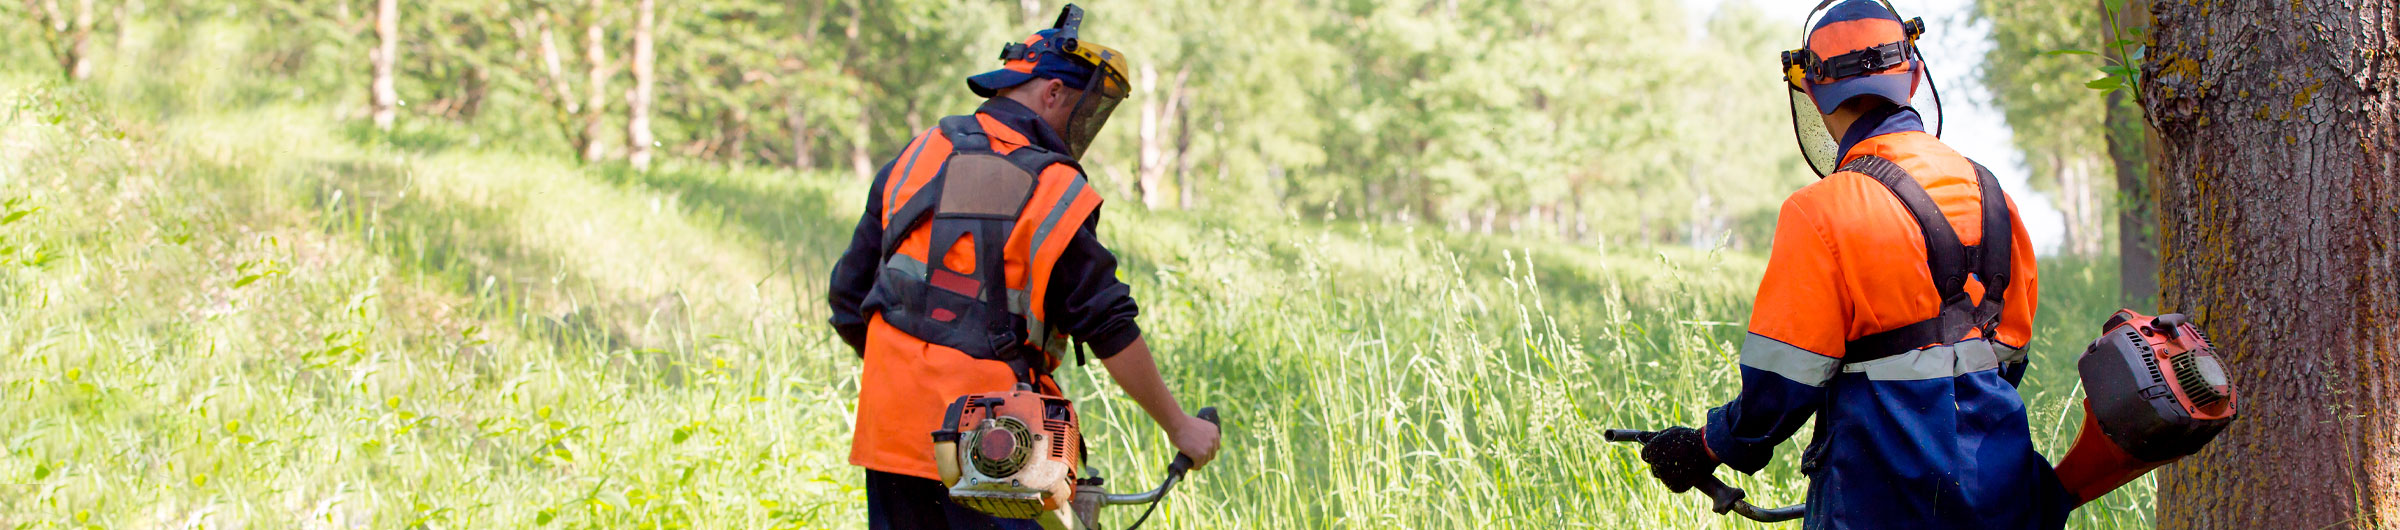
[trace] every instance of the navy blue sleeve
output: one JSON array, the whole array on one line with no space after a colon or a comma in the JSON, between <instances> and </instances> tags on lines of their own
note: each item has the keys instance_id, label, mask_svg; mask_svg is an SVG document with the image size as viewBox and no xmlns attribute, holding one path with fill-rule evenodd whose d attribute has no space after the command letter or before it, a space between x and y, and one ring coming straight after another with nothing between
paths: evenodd
<instances>
[{"instance_id":1,"label":"navy blue sleeve","mask_svg":"<svg viewBox=\"0 0 2400 530\"><path fill-rule=\"evenodd\" d=\"M1114 356L1140 337L1140 330L1135 321L1139 311L1129 287L1116 278L1117 259L1098 239L1094 231L1100 216L1095 213L1073 236L1053 269L1045 310L1053 325L1086 344L1095 355L1104 359Z\"/></svg>"},{"instance_id":2,"label":"navy blue sleeve","mask_svg":"<svg viewBox=\"0 0 2400 530\"><path fill-rule=\"evenodd\" d=\"M882 256L882 190L893 165L888 162L874 177L861 218L855 227L851 243L833 266L827 292L832 315L829 321L843 341L862 357L868 324L861 307L875 283Z\"/></svg>"},{"instance_id":3,"label":"navy blue sleeve","mask_svg":"<svg viewBox=\"0 0 2400 530\"><path fill-rule=\"evenodd\" d=\"M1776 446L1794 435L1825 402L1825 389L1795 381L1773 371L1741 365L1742 391L1733 401L1709 411L1703 439L1713 455L1730 468L1746 473L1754 473L1764 468L1770 461Z\"/></svg>"}]
</instances>

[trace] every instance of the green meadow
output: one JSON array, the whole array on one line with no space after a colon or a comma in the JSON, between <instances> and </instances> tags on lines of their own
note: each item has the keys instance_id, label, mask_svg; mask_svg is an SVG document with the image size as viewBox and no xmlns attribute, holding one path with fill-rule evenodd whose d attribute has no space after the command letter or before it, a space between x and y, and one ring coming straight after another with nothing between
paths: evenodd
<instances>
[{"instance_id":1,"label":"green meadow","mask_svg":"<svg viewBox=\"0 0 2400 530\"><path fill-rule=\"evenodd\" d=\"M669 161L646 172L517 149L484 131L420 119L387 134L363 125L351 101L272 90L208 65L211 49L180 49L152 75L73 85L24 73L0 79L0 427L0 528L863 528L861 472L846 463L859 363L825 326L824 280L864 202L865 186L848 171L800 172ZM1602 429L1692 425L1737 391L1736 352L1765 255L1713 248L1576 245L1537 237L1467 235L1428 227L1196 211L1152 212L1117 196L1101 226L1144 310L1143 327L1186 407L1218 406L1225 418L1224 453L1174 493L1149 524L1156 528L1761 528L1710 512L1700 494L1671 495L1651 480L1634 447L1601 442ZM2044 260L2035 365L2024 389L2040 446L2056 459L2080 422L2072 361L2117 298L2113 261ZM1097 366L1067 366L1060 375L1084 415L1095 467L1124 489L1155 483L1172 453L1162 436ZM1801 500L1797 440L1760 476L1719 473L1764 506ZM2079 512L2076 528L2147 527L2153 487L2144 480ZM1127 524L1137 510L1115 509L1107 520Z\"/></svg>"}]
</instances>

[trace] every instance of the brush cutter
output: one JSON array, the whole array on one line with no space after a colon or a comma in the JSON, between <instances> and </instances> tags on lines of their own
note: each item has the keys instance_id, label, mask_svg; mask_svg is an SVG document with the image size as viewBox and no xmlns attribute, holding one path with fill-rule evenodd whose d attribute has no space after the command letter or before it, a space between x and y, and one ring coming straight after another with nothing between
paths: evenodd
<instances>
[{"instance_id":1,"label":"brush cutter","mask_svg":"<svg viewBox=\"0 0 2400 530\"><path fill-rule=\"evenodd\" d=\"M1787 521L1799 518L1805 513L1805 504L1798 504L1777 508L1760 508L1745 501L1746 492L1739 488L1730 486L1712 475L1694 486L1700 491L1712 498L1714 503L1712 509L1715 513L1723 514L1729 511L1755 521L1768 523ZM1622 442L1649 443L1658 433L1654 431L1647 431L1627 429L1609 429L1604 432L1604 439L1611 442Z\"/></svg>"},{"instance_id":2,"label":"brush cutter","mask_svg":"<svg viewBox=\"0 0 2400 530\"><path fill-rule=\"evenodd\" d=\"M2103 334L2092 342L2077 362L2086 394L2085 419L2074 444L2054 469L2064 486L2085 504L2157 468L2197 452L2235 420L2237 394L2227 370L2204 334L2184 315L2172 313L2149 317L2128 309L2117 312L2102 326Z\"/></svg>"},{"instance_id":3,"label":"brush cutter","mask_svg":"<svg viewBox=\"0 0 2400 530\"><path fill-rule=\"evenodd\" d=\"M934 431L936 467L954 502L997 517L1036 520L1045 530L1100 530L1099 514L1106 506L1147 504L1145 511L1127 530L1137 529L1195 462L1179 453L1167 467L1166 479L1156 488L1138 493L1109 493L1099 472L1084 467L1084 445L1073 407L1067 398L1039 393L1022 384L1015 391L969 395L958 398L947 410L941 430ZM1214 407L1201 409L1195 416L1218 425L1219 421Z\"/></svg>"}]
</instances>

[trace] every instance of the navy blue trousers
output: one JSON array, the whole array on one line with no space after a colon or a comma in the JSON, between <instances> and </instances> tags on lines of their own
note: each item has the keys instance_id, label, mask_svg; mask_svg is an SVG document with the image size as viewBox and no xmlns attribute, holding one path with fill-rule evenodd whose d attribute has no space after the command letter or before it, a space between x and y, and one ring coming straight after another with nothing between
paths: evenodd
<instances>
[{"instance_id":1,"label":"navy blue trousers","mask_svg":"<svg viewBox=\"0 0 2400 530\"><path fill-rule=\"evenodd\" d=\"M865 483L870 530L1039 530L1039 525L1031 520L997 518L951 501L944 485L938 481L905 475L866 470Z\"/></svg>"}]
</instances>

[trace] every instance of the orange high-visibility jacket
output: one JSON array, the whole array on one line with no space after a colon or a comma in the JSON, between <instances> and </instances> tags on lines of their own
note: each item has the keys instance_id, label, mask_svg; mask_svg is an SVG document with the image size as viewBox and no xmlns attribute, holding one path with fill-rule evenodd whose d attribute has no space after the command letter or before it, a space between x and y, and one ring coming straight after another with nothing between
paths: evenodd
<instances>
[{"instance_id":1,"label":"orange high-visibility jacket","mask_svg":"<svg viewBox=\"0 0 2400 530\"><path fill-rule=\"evenodd\" d=\"M1045 321L1058 287L1050 282L1071 240L1097 212L1103 202L1073 161L1060 152L1039 147L992 112L1023 111L1011 103L969 116L953 116L915 138L887 173L870 212L880 212L881 259L859 311L867 318L862 353L864 363L850 463L874 470L936 479L931 438L948 403L963 394L1006 391L1023 382L1048 393L1060 393L1047 374L1057 366L1066 336Z\"/></svg>"},{"instance_id":2,"label":"orange high-visibility jacket","mask_svg":"<svg viewBox=\"0 0 2400 530\"><path fill-rule=\"evenodd\" d=\"M1845 169L1797 191L1781 207L1767 273L1762 280L1740 356L1742 394L1710 414L1703 434L1712 453L1734 470L1753 473L1767 465L1774 448L1815 416L1814 438L1803 455L1802 471L1811 479L1807 528L2044 528L2064 513L2033 506L2057 499L2057 479L2031 444L2023 401L2014 388L2022 378L2039 287L2034 253L2012 203L1981 168L1920 129L1866 137L1844 152ZM1929 237L1901 195L1914 192L1920 188L1926 217L1945 223L1964 262L1991 256L1977 275L1960 273L1955 297L1946 300L1929 260ZM1986 247L1986 222L2011 222L1996 233L2006 238L2006 260ZM2006 203L2007 220L1987 218L1986 196ZM2006 284L1999 296L1986 297L1987 285ZM1868 172L1890 175L1891 186Z\"/></svg>"}]
</instances>

